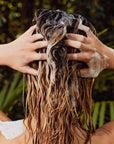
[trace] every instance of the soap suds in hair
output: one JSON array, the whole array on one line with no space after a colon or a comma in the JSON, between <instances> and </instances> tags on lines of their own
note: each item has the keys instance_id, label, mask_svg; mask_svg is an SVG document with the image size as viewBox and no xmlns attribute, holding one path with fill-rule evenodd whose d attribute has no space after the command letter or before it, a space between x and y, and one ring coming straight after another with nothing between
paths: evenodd
<instances>
[{"instance_id":1,"label":"soap suds in hair","mask_svg":"<svg viewBox=\"0 0 114 144\"><path fill-rule=\"evenodd\" d=\"M87 64L89 68L88 67L88 72L85 74L80 75L83 77L97 77L101 71L105 69L106 67L107 69L108 64L108 60L109 58L105 55L101 56L99 53L95 52L92 56L92 58Z\"/></svg>"},{"instance_id":2,"label":"soap suds in hair","mask_svg":"<svg viewBox=\"0 0 114 144\"><path fill-rule=\"evenodd\" d=\"M78 29L83 30L81 27L82 23L82 19L80 17L79 20Z\"/></svg>"}]
</instances>

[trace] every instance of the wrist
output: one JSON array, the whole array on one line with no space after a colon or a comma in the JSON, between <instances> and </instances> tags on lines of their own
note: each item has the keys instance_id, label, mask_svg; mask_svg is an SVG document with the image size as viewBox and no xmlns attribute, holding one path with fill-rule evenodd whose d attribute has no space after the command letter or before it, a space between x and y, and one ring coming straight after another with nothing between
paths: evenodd
<instances>
[{"instance_id":1,"label":"wrist","mask_svg":"<svg viewBox=\"0 0 114 144\"><path fill-rule=\"evenodd\" d=\"M1 45L0 46L0 65L6 65L6 59L7 55L6 57L7 51L7 44L3 44Z\"/></svg>"},{"instance_id":2,"label":"wrist","mask_svg":"<svg viewBox=\"0 0 114 144\"><path fill-rule=\"evenodd\" d=\"M4 44L0 45L0 65L9 66L10 62L11 59L13 55L12 54L11 47L12 49L11 43L7 43L9 44Z\"/></svg>"},{"instance_id":3,"label":"wrist","mask_svg":"<svg viewBox=\"0 0 114 144\"><path fill-rule=\"evenodd\" d=\"M107 69L114 69L114 49L111 48L107 46L105 46L104 53L107 57L108 58L107 62L108 60L108 64Z\"/></svg>"}]
</instances>

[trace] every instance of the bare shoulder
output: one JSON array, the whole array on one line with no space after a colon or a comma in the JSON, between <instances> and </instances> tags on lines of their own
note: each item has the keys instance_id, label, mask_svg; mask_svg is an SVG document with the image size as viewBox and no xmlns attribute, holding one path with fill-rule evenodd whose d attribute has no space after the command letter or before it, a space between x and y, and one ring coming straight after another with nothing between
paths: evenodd
<instances>
[{"instance_id":1,"label":"bare shoulder","mask_svg":"<svg viewBox=\"0 0 114 144\"><path fill-rule=\"evenodd\" d=\"M91 143L93 144L97 144L95 143L100 144L114 144L114 120L112 120L112 121L104 125L96 130L91 139ZM87 143L90 144L90 142Z\"/></svg>"},{"instance_id":2,"label":"bare shoulder","mask_svg":"<svg viewBox=\"0 0 114 144\"><path fill-rule=\"evenodd\" d=\"M112 121L108 123L101 127L105 130L106 130L107 135L111 136L110 137L110 143L114 144L114 120L112 120Z\"/></svg>"},{"instance_id":3,"label":"bare shoulder","mask_svg":"<svg viewBox=\"0 0 114 144\"><path fill-rule=\"evenodd\" d=\"M11 119L5 115L5 113L0 110L0 120L5 121L11 121Z\"/></svg>"},{"instance_id":4,"label":"bare shoulder","mask_svg":"<svg viewBox=\"0 0 114 144\"><path fill-rule=\"evenodd\" d=\"M107 135L111 137L109 138L114 140L114 120L113 120L109 122L104 125L97 130L96 131L96 135L97 133L97 132L102 134L103 132L106 136Z\"/></svg>"}]
</instances>

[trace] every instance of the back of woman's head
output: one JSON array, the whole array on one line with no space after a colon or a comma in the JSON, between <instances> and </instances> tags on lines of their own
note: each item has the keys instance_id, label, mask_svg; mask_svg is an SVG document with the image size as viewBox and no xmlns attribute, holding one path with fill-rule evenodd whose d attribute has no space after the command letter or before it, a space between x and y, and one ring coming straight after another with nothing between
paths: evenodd
<instances>
[{"instance_id":1,"label":"back of woman's head","mask_svg":"<svg viewBox=\"0 0 114 144\"><path fill-rule=\"evenodd\" d=\"M27 75L28 91L27 100L29 112L28 117L28 122L27 126L29 130L30 137L34 137L32 143L35 144L75 144L76 140L78 137L77 129L82 129L87 132L88 137L89 139L89 135L93 130L93 126L91 116L92 111L91 108L91 104L92 100L91 95L92 85L93 79L81 78L80 73L80 68L86 67L86 64L78 61L68 61L67 54L69 53L80 52L79 50L69 47L64 46L64 41L66 38L66 33L78 33L86 36L86 33L78 28L81 23L85 25L90 27L90 28L95 34L95 30L91 24L85 18L80 15L73 14L58 10L38 10L34 18L33 23L37 25L36 33L41 33L44 37L44 39L48 41L48 46L44 49L37 50L37 52L46 52L47 56L47 61L36 61L31 63L31 66L38 69L38 76ZM35 121L35 128L33 131L32 125L32 121L33 117Z\"/></svg>"}]
</instances>

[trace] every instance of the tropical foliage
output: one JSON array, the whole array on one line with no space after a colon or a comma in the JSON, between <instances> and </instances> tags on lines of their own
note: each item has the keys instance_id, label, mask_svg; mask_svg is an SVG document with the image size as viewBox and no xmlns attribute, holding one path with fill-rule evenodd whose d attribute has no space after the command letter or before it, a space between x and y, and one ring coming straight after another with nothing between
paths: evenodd
<instances>
[{"instance_id":1,"label":"tropical foliage","mask_svg":"<svg viewBox=\"0 0 114 144\"><path fill-rule=\"evenodd\" d=\"M84 16L90 21L91 21L96 28L98 33L99 38L106 44L111 47L114 48L114 20L113 13L114 13L113 9L114 5L113 0L108 1L104 0L92 0L94 1L88 0L55 0L41 0L43 1L37 0L21 0L23 1L17 0L0 0L0 43L7 43L15 39L26 30L28 29L28 28L31 24L33 18L34 12L38 9L46 8L47 9L61 9L69 12L73 12L78 13ZM4 111L6 114L10 115L12 119L17 119L22 118L24 117L23 112L23 101L22 96L24 96L23 91L23 77L21 73L13 71L12 69L5 67L0 67L0 109ZM94 124L96 128L102 125L106 122L111 120L114 119L114 71L110 70L104 70L98 77L95 81L94 87L93 90L93 99L95 102L95 108L93 114L93 116Z\"/></svg>"}]
</instances>

